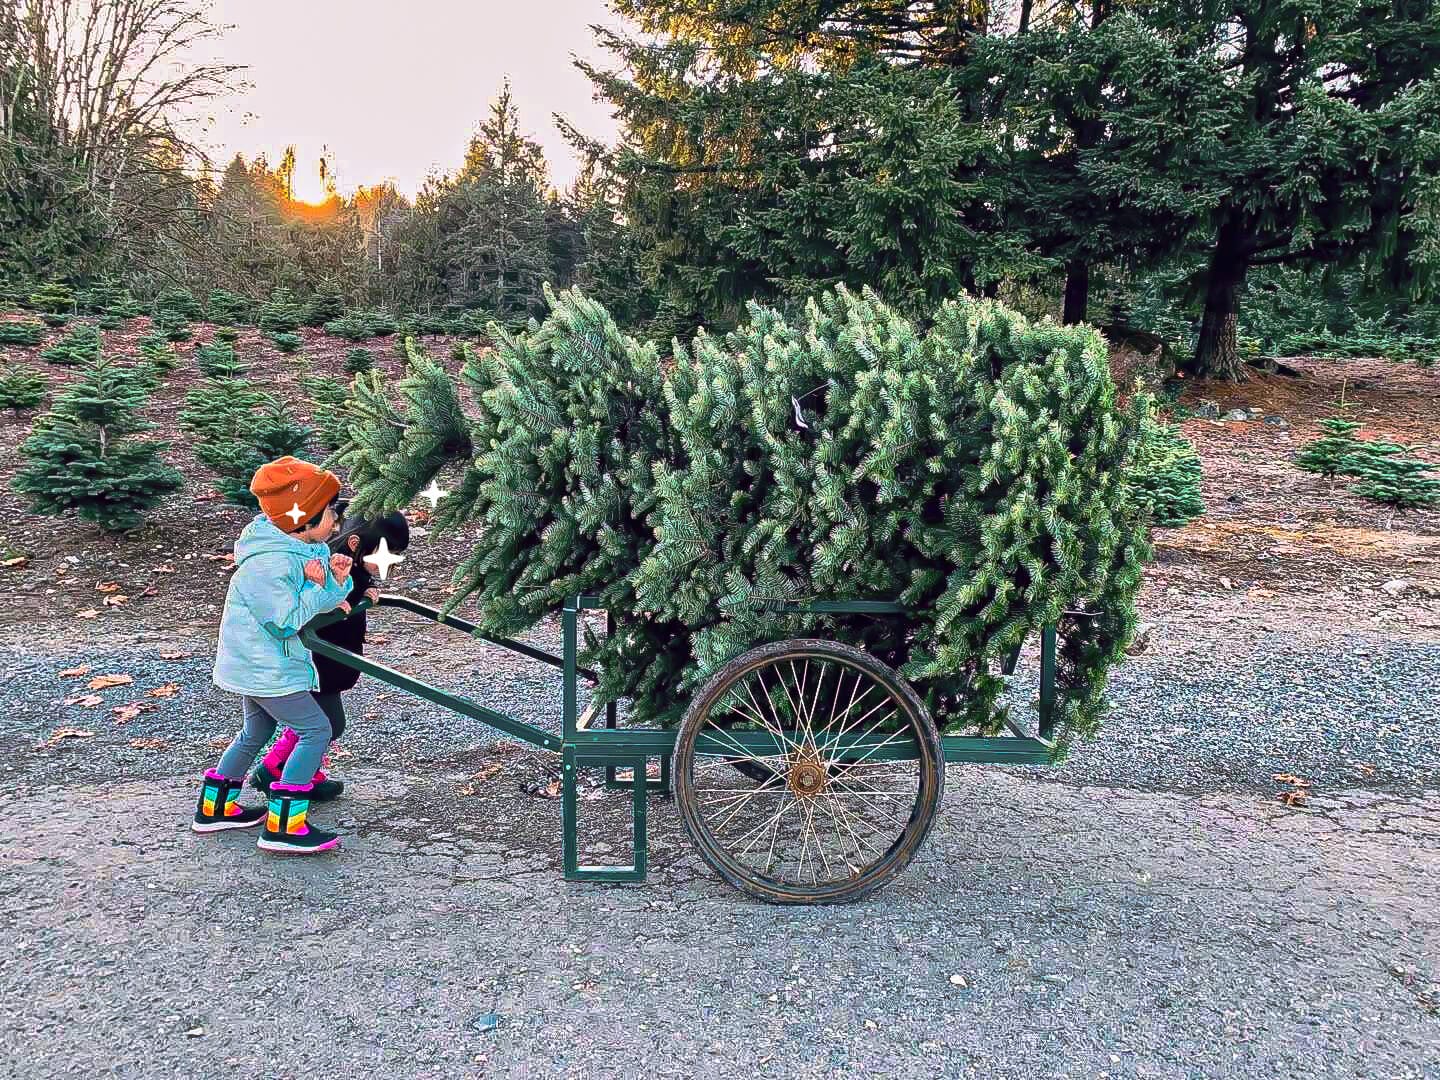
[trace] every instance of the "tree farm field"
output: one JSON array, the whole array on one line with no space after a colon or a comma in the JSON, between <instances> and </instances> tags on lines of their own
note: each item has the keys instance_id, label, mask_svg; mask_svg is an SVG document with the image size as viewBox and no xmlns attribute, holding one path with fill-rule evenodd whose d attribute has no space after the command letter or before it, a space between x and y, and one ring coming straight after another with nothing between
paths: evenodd
<instances>
[{"instance_id":1,"label":"tree farm field","mask_svg":"<svg viewBox=\"0 0 1440 1080\"><path fill-rule=\"evenodd\" d=\"M232 539L249 515L216 497L175 420L210 328L201 322L145 411L185 481L129 536L34 516L9 487L27 421L1 421L0 642L7 671L4 753L7 954L51 964L5 964L6 1000L29 1001L0 1025L6 1047L33 1077L100 1063L93 1033L149 1076L186 1076L200 1052L244 1074L288 1075L302 1067L294 1050L265 1051L264 1025L247 1009L195 1001L176 938L202 940L232 967L252 948L281 950L316 973L299 997L314 1020L350 1033L304 1060L405 1075L611 1075L625 1062L720 1076L718 1062L744 1054L762 1076L884 1069L895 1075L1053 1075L1056 1061L1076 1075L1288 1075L1323 1054L1347 1075L1423 1076L1436 1065L1440 750L1434 687L1440 683L1440 513L1387 511L1289 463L1343 396L1365 431L1419 446L1440 446L1440 398L1435 371L1387 361L1292 359L1302 378L1258 374L1243 384L1183 387L1173 413L1202 458L1205 514L1182 528L1158 530L1141 597L1142 632L1112 681L1114 708L1099 734L1054 770L951 766L942 824L914 866L873 900L807 915L755 906L716 881L687 845L667 800L651 800L651 878L640 887L563 883L559 872L557 759L364 679L334 765L352 787L334 813L347 845L329 870L258 860L250 843L203 849L185 828L191 778L234 733L235 704L208 682ZM558 725L559 681L548 668L387 612L372 623L371 655L543 727ZM235 342L257 384L289 395L301 374L341 375L348 343L307 329L300 362L245 328ZM388 587L437 604L474 536L431 536L417 506L414 542ZM213 886L236 875L314 929L299 945L269 918L247 936L216 933L217 920L245 919L239 895ZM584 787L587 855L604 860L628 842L613 794ZM163 973L121 993L113 964L128 953ZM105 334L106 348L124 356L149 329L144 318ZM775 961L733 968L741 939ZM705 1031L660 1044L648 1034L680 1023ZM397 352L373 342L376 367L398 375ZM526 913L502 943L484 927ZM559 632L546 622L528 640L554 649ZM436 336L421 343L442 358L452 342ZM32 359L36 348L6 347L7 359Z\"/></svg>"}]
</instances>

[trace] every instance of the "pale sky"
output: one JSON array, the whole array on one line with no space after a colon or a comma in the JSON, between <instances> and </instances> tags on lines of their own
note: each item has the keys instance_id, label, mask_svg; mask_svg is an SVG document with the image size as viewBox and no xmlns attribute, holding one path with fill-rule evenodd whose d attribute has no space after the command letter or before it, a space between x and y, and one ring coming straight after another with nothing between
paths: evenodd
<instances>
[{"instance_id":1,"label":"pale sky","mask_svg":"<svg viewBox=\"0 0 1440 1080\"><path fill-rule=\"evenodd\" d=\"M606 63L588 27L593 23L618 24L602 0L404 0L213 0L212 20L232 27L215 48L224 61L249 65L243 76L253 88L221 104L208 140L220 168L238 151L250 158L263 151L276 164L289 143L297 146L296 197L314 200L321 194L316 161L328 145L341 192L390 178L407 197L414 194L428 172L456 170L471 136L508 74L524 128L544 148L557 188L573 180L577 163L551 119L559 111L587 135L611 140L616 130L608 105L593 102L590 81L571 65L572 53Z\"/></svg>"}]
</instances>

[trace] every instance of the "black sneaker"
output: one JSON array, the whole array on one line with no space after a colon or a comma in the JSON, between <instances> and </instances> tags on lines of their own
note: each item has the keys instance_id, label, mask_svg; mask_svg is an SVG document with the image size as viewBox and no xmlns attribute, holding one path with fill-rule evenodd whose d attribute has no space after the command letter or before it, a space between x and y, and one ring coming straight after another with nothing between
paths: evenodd
<instances>
[{"instance_id":1,"label":"black sneaker","mask_svg":"<svg viewBox=\"0 0 1440 1080\"><path fill-rule=\"evenodd\" d=\"M238 797L243 787L243 781L229 779L212 770L206 773L192 823L192 830L199 833L206 833L253 827L260 825L266 816L266 809L258 807L243 807L238 804Z\"/></svg>"},{"instance_id":2,"label":"black sneaker","mask_svg":"<svg viewBox=\"0 0 1440 1080\"><path fill-rule=\"evenodd\" d=\"M268 810L263 829L257 841L257 847L263 850L280 853L310 854L337 848L340 843L340 836L309 825L307 821L312 785L289 785L276 780L271 786Z\"/></svg>"},{"instance_id":3,"label":"black sneaker","mask_svg":"<svg viewBox=\"0 0 1440 1080\"><path fill-rule=\"evenodd\" d=\"M322 772L315 774L320 779L312 780L310 799L313 802L321 803L336 800L344 790L344 782L327 778ZM268 796L271 791L272 785L280 780L280 776L262 762L251 776L249 781L250 785Z\"/></svg>"}]
</instances>

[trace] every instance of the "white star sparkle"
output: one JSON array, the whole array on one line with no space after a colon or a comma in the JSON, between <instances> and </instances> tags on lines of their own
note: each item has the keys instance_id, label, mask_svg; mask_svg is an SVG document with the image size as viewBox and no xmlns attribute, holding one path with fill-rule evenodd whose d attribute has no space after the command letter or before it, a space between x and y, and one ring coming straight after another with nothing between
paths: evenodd
<instances>
[{"instance_id":1,"label":"white star sparkle","mask_svg":"<svg viewBox=\"0 0 1440 1080\"><path fill-rule=\"evenodd\" d=\"M285 512L285 516L290 517L294 523L298 525L305 516L297 502L293 504L291 509Z\"/></svg>"},{"instance_id":2,"label":"white star sparkle","mask_svg":"<svg viewBox=\"0 0 1440 1080\"><path fill-rule=\"evenodd\" d=\"M371 555L365 557L362 561L376 573L381 581L387 580L389 571L392 566L404 561L405 556L391 553L387 539L382 537L375 552Z\"/></svg>"},{"instance_id":3,"label":"white star sparkle","mask_svg":"<svg viewBox=\"0 0 1440 1080\"><path fill-rule=\"evenodd\" d=\"M436 480L433 477L428 487L419 493L419 497L425 498L430 501L432 510L438 506L439 501L451 493L447 490L440 488Z\"/></svg>"}]
</instances>

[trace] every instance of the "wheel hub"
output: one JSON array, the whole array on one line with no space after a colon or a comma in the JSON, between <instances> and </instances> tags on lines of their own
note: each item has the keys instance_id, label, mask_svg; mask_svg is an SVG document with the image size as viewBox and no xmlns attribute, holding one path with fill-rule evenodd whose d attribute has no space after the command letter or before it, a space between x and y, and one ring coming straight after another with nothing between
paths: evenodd
<instances>
[{"instance_id":1,"label":"wheel hub","mask_svg":"<svg viewBox=\"0 0 1440 1080\"><path fill-rule=\"evenodd\" d=\"M827 782L827 771L821 763L814 760L802 759L791 766L788 777L788 783L791 790L795 795L804 798L814 797L823 791Z\"/></svg>"}]
</instances>

